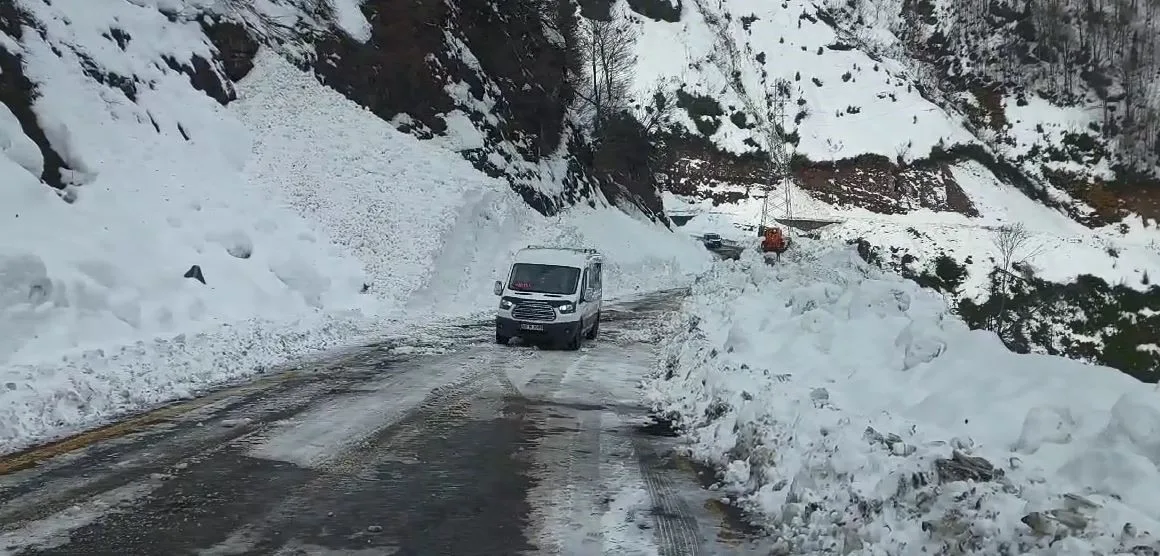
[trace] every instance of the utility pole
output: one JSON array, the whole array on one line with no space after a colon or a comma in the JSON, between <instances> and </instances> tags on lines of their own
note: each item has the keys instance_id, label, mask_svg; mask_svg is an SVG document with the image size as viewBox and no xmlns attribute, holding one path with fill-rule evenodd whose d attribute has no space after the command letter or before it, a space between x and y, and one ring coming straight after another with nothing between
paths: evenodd
<instances>
[{"instance_id":1,"label":"utility pole","mask_svg":"<svg viewBox=\"0 0 1160 556\"><path fill-rule=\"evenodd\" d=\"M767 181L764 187L765 195L760 223L758 227L758 236L763 235L766 228L771 227L777 222L779 213L782 219L792 219L793 212L789 157L784 136L785 128L786 102L790 92L790 82L785 79L778 79L775 84L775 92L771 114L767 127L767 142L770 153ZM780 184L782 196L774 196L773 192Z\"/></svg>"}]
</instances>

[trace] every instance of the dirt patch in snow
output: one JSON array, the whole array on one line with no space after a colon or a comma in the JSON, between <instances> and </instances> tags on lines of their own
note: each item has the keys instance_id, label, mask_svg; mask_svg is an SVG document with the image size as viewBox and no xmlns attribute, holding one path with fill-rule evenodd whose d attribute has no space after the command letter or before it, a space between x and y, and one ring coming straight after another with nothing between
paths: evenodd
<instances>
[{"instance_id":1,"label":"dirt patch in snow","mask_svg":"<svg viewBox=\"0 0 1160 556\"><path fill-rule=\"evenodd\" d=\"M919 209L956 212L969 216L978 216L978 211L948 169L951 161L923 159L901 166L882 156L865 155L854 158L834 161L812 161L800 156L795 158L791 169L800 186L820 200L837 206L858 207L884 214L902 214ZM767 155L763 153L741 155L725 152L698 135L670 136L666 141L666 156L661 165L665 189L677 194L713 200L714 204L731 203L760 194L760 187L771 179Z\"/></svg>"},{"instance_id":2,"label":"dirt patch in snow","mask_svg":"<svg viewBox=\"0 0 1160 556\"><path fill-rule=\"evenodd\" d=\"M738 155L724 151L703 136L688 134L672 134L663 139L662 157L658 166L663 177L661 183L662 187L676 194L711 199L715 204L732 203L750 197L748 190L768 181L769 168L767 155L763 153L748 155Z\"/></svg>"},{"instance_id":3,"label":"dirt patch in snow","mask_svg":"<svg viewBox=\"0 0 1160 556\"><path fill-rule=\"evenodd\" d=\"M954 179L946 163L922 160L901 167L882 156L865 155L854 158L830 162L815 162L799 159L793 168L803 188L821 200L837 206L854 206L884 214L904 214L910 211L923 208L938 211L953 211L969 216L978 216L978 212L966 194Z\"/></svg>"},{"instance_id":4,"label":"dirt patch in snow","mask_svg":"<svg viewBox=\"0 0 1160 556\"><path fill-rule=\"evenodd\" d=\"M1081 200L1094 210L1094 215L1071 214L1073 218L1087 226L1096 227L1116 223L1131 214L1137 214L1146 219L1160 219L1160 180L1146 177L1108 182L1071 172L1049 169L1045 167L1043 173L1050 183L1071 195Z\"/></svg>"}]
</instances>

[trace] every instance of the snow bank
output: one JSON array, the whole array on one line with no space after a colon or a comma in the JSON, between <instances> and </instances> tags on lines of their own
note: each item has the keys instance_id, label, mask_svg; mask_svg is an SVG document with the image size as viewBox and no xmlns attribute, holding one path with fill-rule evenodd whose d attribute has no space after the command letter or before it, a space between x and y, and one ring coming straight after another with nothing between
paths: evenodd
<instances>
[{"instance_id":1,"label":"snow bank","mask_svg":"<svg viewBox=\"0 0 1160 556\"><path fill-rule=\"evenodd\" d=\"M24 34L25 71L40 91L33 107L51 142L73 169L65 201L27 170L29 156L18 157L24 170L5 170L6 181L0 205L9 210L0 221L0 274L7 277L0 303L0 364L35 364L91 349L128 344L166 334L197 332L259 316L272 321L290 321L324 308L339 311L368 308L371 299L359 293L366 274L356 259L336 249L307 222L247 184L240 172L251 146L245 128L206 95L192 88L186 75L162 70L162 57L173 53L179 61L207 48L194 40L188 25L169 24L160 13L128 3L109 4L110 13L134 39L123 51L100 35L99 20L81 19L90 3L33 4L46 32ZM137 91L135 101L85 75L81 54L126 74L137 74L152 84ZM4 125L5 135L16 135L17 153L27 153L28 141L18 126ZM205 283L183 276L197 264Z\"/></svg>"},{"instance_id":2,"label":"snow bank","mask_svg":"<svg viewBox=\"0 0 1160 556\"><path fill-rule=\"evenodd\" d=\"M747 255L740 262L720 264L699 279L664 350L663 367L649 385L653 406L678 418L690 440L691 455L719 469L721 490L739 504L761 515L784 552L862 554L1081 554L1126 552L1138 545L1156 545L1160 531L1160 505L1153 494L1160 485L1160 394L1120 372L1047 356L1011 354L991 333L969 331L936 295L865 265L852 250L817 251L805 240L802 257L773 268Z\"/></svg>"}]
</instances>

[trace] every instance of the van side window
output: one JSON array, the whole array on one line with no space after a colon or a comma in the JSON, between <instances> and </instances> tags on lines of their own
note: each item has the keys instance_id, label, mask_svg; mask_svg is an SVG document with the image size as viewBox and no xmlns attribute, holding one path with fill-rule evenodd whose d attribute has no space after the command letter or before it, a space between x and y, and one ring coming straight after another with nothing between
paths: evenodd
<instances>
[{"instance_id":1,"label":"van side window","mask_svg":"<svg viewBox=\"0 0 1160 556\"><path fill-rule=\"evenodd\" d=\"M602 288L602 263L595 263L592 268L592 278L591 282L594 289L601 290Z\"/></svg>"},{"instance_id":2,"label":"van side window","mask_svg":"<svg viewBox=\"0 0 1160 556\"><path fill-rule=\"evenodd\" d=\"M589 287L589 270L585 269L582 274L582 276L580 292L585 292Z\"/></svg>"}]
</instances>

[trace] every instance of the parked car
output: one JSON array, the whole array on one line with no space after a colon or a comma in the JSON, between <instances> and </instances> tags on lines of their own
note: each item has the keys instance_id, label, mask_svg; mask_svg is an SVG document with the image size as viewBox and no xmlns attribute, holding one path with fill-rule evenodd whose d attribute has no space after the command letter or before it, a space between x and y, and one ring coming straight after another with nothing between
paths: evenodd
<instances>
[{"instance_id":1,"label":"parked car","mask_svg":"<svg viewBox=\"0 0 1160 556\"><path fill-rule=\"evenodd\" d=\"M702 236L702 241L705 246L710 249L717 249L721 248L723 244L721 236L716 233L707 233Z\"/></svg>"}]
</instances>

